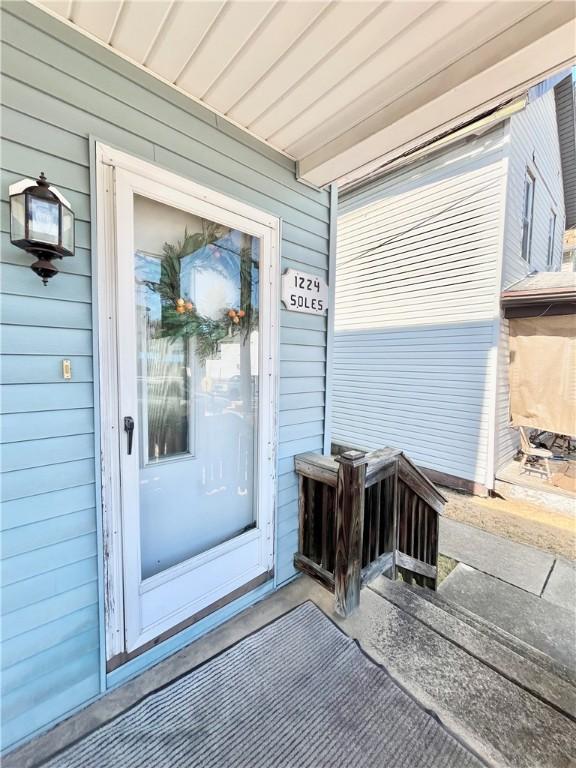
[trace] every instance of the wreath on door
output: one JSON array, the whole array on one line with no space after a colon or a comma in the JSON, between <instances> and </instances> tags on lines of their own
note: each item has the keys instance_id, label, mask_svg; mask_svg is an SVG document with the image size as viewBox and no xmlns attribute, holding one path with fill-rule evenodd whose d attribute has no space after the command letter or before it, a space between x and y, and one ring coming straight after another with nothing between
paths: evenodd
<instances>
[{"instance_id":1,"label":"wreath on door","mask_svg":"<svg viewBox=\"0 0 576 768\"><path fill-rule=\"evenodd\" d=\"M223 341L240 335L244 344L249 337L251 332L258 324L258 313L251 300L254 269L258 269L258 261L252 257L252 248L231 248L215 243L221 237L215 225L208 225L205 232L190 234L186 229L183 240L174 244L164 243L159 282L145 281L145 285L160 296L162 308L160 335L174 341L182 338L195 340L195 348L199 361L204 362L217 354ZM224 261L232 258L237 269L239 260L241 291L240 306L223 308L216 318L199 313L193 301L181 294L181 262L184 257L198 252L198 262L195 267L201 269L217 269L224 274L229 274L224 263L221 267L216 263L222 259L222 251L226 252Z\"/></svg>"}]
</instances>

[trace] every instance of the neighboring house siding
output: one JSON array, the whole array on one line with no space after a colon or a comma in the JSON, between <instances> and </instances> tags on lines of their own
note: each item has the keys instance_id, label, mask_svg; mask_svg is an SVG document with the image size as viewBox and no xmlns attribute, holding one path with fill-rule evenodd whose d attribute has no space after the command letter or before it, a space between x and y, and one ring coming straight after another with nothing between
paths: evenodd
<instances>
[{"instance_id":1,"label":"neighboring house siding","mask_svg":"<svg viewBox=\"0 0 576 768\"><path fill-rule=\"evenodd\" d=\"M576 119L575 105L576 95L576 79L570 74L555 87L555 97L562 170L564 197L566 212L567 230L576 227L576 131L575 127Z\"/></svg>"},{"instance_id":2,"label":"neighboring house siding","mask_svg":"<svg viewBox=\"0 0 576 768\"><path fill-rule=\"evenodd\" d=\"M550 211L555 210L557 214L557 223L555 232L553 270L560 270L565 215L564 210L560 156L555 108L554 90L549 91L531 103L522 111L512 117L510 121L510 150L507 195L507 207L504 248L502 287L505 288L534 271L547 271L548 238ZM522 240L522 221L524 194L524 182L527 167L535 178L534 214L530 262L526 262L521 256Z\"/></svg>"},{"instance_id":3,"label":"neighboring house siding","mask_svg":"<svg viewBox=\"0 0 576 768\"><path fill-rule=\"evenodd\" d=\"M491 411L496 363L494 340L504 187L504 129L501 125L490 133L401 170L342 198L339 209L333 390L333 436L336 441L373 448L388 445L402 448L419 465L482 484L486 484Z\"/></svg>"},{"instance_id":4,"label":"neighboring house siding","mask_svg":"<svg viewBox=\"0 0 576 768\"><path fill-rule=\"evenodd\" d=\"M558 132L556 119L554 89L551 89L527 105L526 109L510 118L510 139L503 263L501 288L506 288L534 271L559 270L561 266L564 225L565 218ZM502 327L499 371L498 375L499 387L496 464L496 470L509 462L517 452L519 444L518 432L509 426L508 350L507 322L503 321ZM521 257L522 239L522 220L524 197L524 181L527 167L535 178L534 212L531 256L529 264ZM556 210L557 218L554 245L554 258L552 268L547 267L549 219L551 210Z\"/></svg>"},{"instance_id":5,"label":"neighboring house siding","mask_svg":"<svg viewBox=\"0 0 576 768\"><path fill-rule=\"evenodd\" d=\"M294 164L151 77L26 3L13 3L2 11L3 57L2 98L2 309L3 331L2 468L3 472L2 685L4 747L57 719L100 692L101 661L97 569L97 520L98 448L95 438L92 308L91 217L89 139L90 135L282 218L282 268L304 269L328 279L329 195L296 182ZM280 359L280 426L276 574L279 583L294 575L292 558L297 546L297 481L293 469L294 453L322 449L324 429L325 353L326 333L325 318L281 311ZM57 264L61 272L46 288L30 269L31 257L9 244L8 186L22 177L35 178L41 170L68 197L76 213L76 257ZM62 382L61 359L72 359L73 382Z\"/></svg>"}]
</instances>

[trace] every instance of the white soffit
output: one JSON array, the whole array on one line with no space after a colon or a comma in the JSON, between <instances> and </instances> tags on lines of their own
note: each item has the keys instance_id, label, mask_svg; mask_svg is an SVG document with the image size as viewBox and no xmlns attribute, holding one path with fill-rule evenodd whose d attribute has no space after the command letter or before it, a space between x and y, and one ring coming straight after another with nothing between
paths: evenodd
<instances>
[{"instance_id":1,"label":"white soffit","mask_svg":"<svg viewBox=\"0 0 576 768\"><path fill-rule=\"evenodd\" d=\"M394 156L515 95L552 72L570 66L576 59L576 4L568 0L550 2L447 0L397 0L389 2L354 0L34 0L38 5L299 162L300 178L319 187L339 179L353 180Z\"/></svg>"}]
</instances>

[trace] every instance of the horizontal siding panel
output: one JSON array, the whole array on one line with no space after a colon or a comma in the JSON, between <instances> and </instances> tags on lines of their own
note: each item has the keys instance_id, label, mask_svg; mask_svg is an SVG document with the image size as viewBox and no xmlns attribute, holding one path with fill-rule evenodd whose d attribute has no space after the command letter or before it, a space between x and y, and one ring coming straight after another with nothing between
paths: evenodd
<instances>
[{"instance_id":1,"label":"horizontal siding panel","mask_svg":"<svg viewBox=\"0 0 576 768\"><path fill-rule=\"evenodd\" d=\"M5 444L73 435L83 435L93 433L94 429L94 418L93 409L87 408L57 412L40 412L16 414L7 414L0 417L0 433ZM94 441L92 436L92 445Z\"/></svg>"},{"instance_id":2,"label":"horizontal siding panel","mask_svg":"<svg viewBox=\"0 0 576 768\"><path fill-rule=\"evenodd\" d=\"M280 343L280 361L299 361L303 362L314 361L325 361L326 355L326 351L324 346L308 346L297 344L284 344Z\"/></svg>"},{"instance_id":3,"label":"horizontal siding panel","mask_svg":"<svg viewBox=\"0 0 576 768\"><path fill-rule=\"evenodd\" d=\"M2 281L2 293L33 297L37 300L58 300L62 302L84 302L89 305L91 298L91 282L89 278L81 275L59 275L57 279L50 283L50 293L47 292L47 288L31 269L10 264L0 264L0 277ZM45 311L50 312L49 303ZM56 265L60 264L58 259Z\"/></svg>"},{"instance_id":4,"label":"horizontal siding panel","mask_svg":"<svg viewBox=\"0 0 576 768\"><path fill-rule=\"evenodd\" d=\"M25 526L55 517L87 509L93 504L95 496L95 489L93 484L86 484L44 494L36 495L5 502L2 508L2 529L7 530L21 526Z\"/></svg>"},{"instance_id":5,"label":"horizontal siding panel","mask_svg":"<svg viewBox=\"0 0 576 768\"><path fill-rule=\"evenodd\" d=\"M98 608L97 603L70 614L57 621L42 626L22 636L9 640L2 644L2 669L7 669L28 659L33 659L38 653L40 649L49 649L57 647L61 643L66 642L98 626Z\"/></svg>"},{"instance_id":6,"label":"horizontal siding panel","mask_svg":"<svg viewBox=\"0 0 576 768\"><path fill-rule=\"evenodd\" d=\"M97 590L96 583L94 582L67 590L67 592L54 596L39 603L19 610L12 613L6 623L3 634L3 639L7 640L57 620L69 614L93 604L97 597Z\"/></svg>"},{"instance_id":7,"label":"horizontal siding panel","mask_svg":"<svg viewBox=\"0 0 576 768\"><path fill-rule=\"evenodd\" d=\"M69 356L65 358L58 355L48 355L4 354L2 358L2 374L5 385L22 384L52 384L61 383L66 384L92 382L93 378L93 368L92 359L87 356ZM67 359L71 361L72 375L72 380L64 380L62 372L62 359Z\"/></svg>"},{"instance_id":8,"label":"horizontal siding panel","mask_svg":"<svg viewBox=\"0 0 576 768\"><path fill-rule=\"evenodd\" d=\"M280 324L283 332L288 329L295 329L314 332L312 333L326 332L327 322L325 316L306 314L308 313L300 313L286 310L283 304L280 314Z\"/></svg>"},{"instance_id":9,"label":"horizontal siding panel","mask_svg":"<svg viewBox=\"0 0 576 768\"><path fill-rule=\"evenodd\" d=\"M290 410L294 411L303 408L308 408L324 405L324 395L322 390L314 390L316 391L294 392L281 392L279 403L281 412Z\"/></svg>"},{"instance_id":10,"label":"horizontal siding panel","mask_svg":"<svg viewBox=\"0 0 576 768\"><path fill-rule=\"evenodd\" d=\"M280 443L278 453L279 458L292 457L299 453L311 451L322 451L323 443L322 435L318 435L317 437L313 436L291 441Z\"/></svg>"},{"instance_id":11,"label":"horizontal siding panel","mask_svg":"<svg viewBox=\"0 0 576 768\"><path fill-rule=\"evenodd\" d=\"M83 166L88 166L88 159L86 153L86 143L84 137L80 137L62 127L57 127L47 124L38 118L15 111L4 106L0 112L2 120L2 132L5 139L59 158L65 158L70 162Z\"/></svg>"},{"instance_id":12,"label":"horizontal siding panel","mask_svg":"<svg viewBox=\"0 0 576 768\"><path fill-rule=\"evenodd\" d=\"M65 382L57 384L14 384L2 386L1 409L2 413L18 413L23 412L60 410L84 408L93 406L93 389L91 385L86 383Z\"/></svg>"},{"instance_id":13,"label":"horizontal siding panel","mask_svg":"<svg viewBox=\"0 0 576 768\"><path fill-rule=\"evenodd\" d=\"M76 329L58 329L36 326L19 326L3 325L2 330L2 346L4 354L34 354L41 355L52 354L67 357L74 355L92 355L92 334L90 330Z\"/></svg>"},{"instance_id":14,"label":"horizontal siding panel","mask_svg":"<svg viewBox=\"0 0 576 768\"><path fill-rule=\"evenodd\" d=\"M95 463L93 459L83 459L60 464L55 467L51 465L9 472L3 476L2 485L2 500L7 501L37 494L42 494L52 491L59 490L78 485L86 485L95 482Z\"/></svg>"},{"instance_id":15,"label":"horizontal siding panel","mask_svg":"<svg viewBox=\"0 0 576 768\"><path fill-rule=\"evenodd\" d=\"M49 671L26 686L20 687L3 696L2 705L3 720L6 724L22 715L41 703L48 700L53 696L55 688L71 687L78 682L90 677L97 668L99 661L99 653L97 649L93 649L85 655L72 657L63 668Z\"/></svg>"},{"instance_id":16,"label":"horizontal siding panel","mask_svg":"<svg viewBox=\"0 0 576 768\"><path fill-rule=\"evenodd\" d=\"M21 581L46 572L53 570L55 562L60 567L97 555L96 540L93 534L88 534L78 538L67 540L8 559L2 562L2 584L7 585Z\"/></svg>"},{"instance_id":17,"label":"horizontal siding panel","mask_svg":"<svg viewBox=\"0 0 576 768\"><path fill-rule=\"evenodd\" d=\"M291 378L307 376L316 377L325 377L325 362L312 362L290 361L280 361L280 378Z\"/></svg>"},{"instance_id":18,"label":"horizontal siding panel","mask_svg":"<svg viewBox=\"0 0 576 768\"><path fill-rule=\"evenodd\" d=\"M315 421L289 425L280 427L280 443L285 444L289 442L303 438L323 435L323 420L319 421Z\"/></svg>"},{"instance_id":19,"label":"horizontal siding panel","mask_svg":"<svg viewBox=\"0 0 576 768\"><path fill-rule=\"evenodd\" d=\"M279 520L277 524L278 531L278 535L281 537L288 535L293 532L297 532L298 524L298 519L292 514L287 514L284 518ZM291 513L293 511L291 505L290 509Z\"/></svg>"},{"instance_id":20,"label":"horizontal siding panel","mask_svg":"<svg viewBox=\"0 0 576 768\"><path fill-rule=\"evenodd\" d=\"M307 408L295 410L283 411L280 414L280 427L284 426L305 423L311 423L315 421L321 421L324 417L324 408L320 407L314 408Z\"/></svg>"},{"instance_id":21,"label":"horizontal siding panel","mask_svg":"<svg viewBox=\"0 0 576 768\"><path fill-rule=\"evenodd\" d=\"M54 693L60 690L60 686L53 686L54 695L37 705L32 704L21 717L12 719L4 725L3 732L5 743L10 744L17 742L35 731L60 718L72 710L86 703L100 692L100 674L96 672L74 684L67 686L64 692Z\"/></svg>"},{"instance_id":22,"label":"horizontal siding panel","mask_svg":"<svg viewBox=\"0 0 576 768\"><path fill-rule=\"evenodd\" d=\"M6 670L2 674L3 684L7 690L15 690L30 684L30 680L34 680L49 672L66 667L70 659L80 657L99 648L99 634L97 626L59 645L42 652L37 655Z\"/></svg>"},{"instance_id":23,"label":"horizontal siding panel","mask_svg":"<svg viewBox=\"0 0 576 768\"><path fill-rule=\"evenodd\" d=\"M0 322L13 325L36 326L39 312L48 327L56 328L92 329L92 311L91 304L53 298L41 298L37 296L23 295L11 295L7 292L3 295L0 316ZM16 269L23 269L20 267L8 267Z\"/></svg>"},{"instance_id":24,"label":"horizontal siding panel","mask_svg":"<svg viewBox=\"0 0 576 768\"><path fill-rule=\"evenodd\" d=\"M57 126L66 125L67 129L83 136L93 135L110 144L122 147L127 151L146 159L154 161L154 147L151 142L139 136L134 132L107 120L100 113L93 114L80 108L74 104L57 99L50 93L51 89L48 83L50 76L48 72L41 81L47 84L33 86L19 74L11 71L9 76L3 74L0 78L4 104L24 114L41 115L44 123ZM9 52L8 46L4 45L3 51ZM16 52L19 61L23 54ZM11 50L10 55L14 55Z\"/></svg>"},{"instance_id":25,"label":"horizontal siding panel","mask_svg":"<svg viewBox=\"0 0 576 768\"><path fill-rule=\"evenodd\" d=\"M298 478L295 472L285 473L278 477L278 486L279 490L284 490L291 487L298 485Z\"/></svg>"},{"instance_id":26,"label":"horizontal siding panel","mask_svg":"<svg viewBox=\"0 0 576 768\"><path fill-rule=\"evenodd\" d=\"M66 592L73 586L79 586L96 582L98 574L97 562L95 557L90 557L85 559L62 567L58 567L45 573L7 586L2 589L2 613L7 614L43 601L52 597Z\"/></svg>"},{"instance_id":27,"label":"horizontal siding panel","mask_svg":"<svg viewBox=\"0 0 576 768\"><path fill-rule=\"evenodd\" d=\"M3 557L10 558L64 541L77 538L91 532L96 529L96 516L94 508L90 508L65 514L42 521L27 525L22 525L3 532L2 538L3 552Z\"/></svg>"},{"instance_id":28,"label":"horizontal siding panel","mask_svg":"<svg viewBox=\"0 0 576 768\"><path fill-rule=\"evenodd\" d=\"M284 516L282 511L286 509L286 505L290 505L289 510L289 515L288 515L293 523L297 524L297 518L295 521L292 514L293 510L292 502L297 501L298 497L298 486L292 486L290 487L279 491L278 498L278 519L281 520Z\"/></svg>"},{"instance_id":29,"label":"horizontal siding panel","mask_svg":"<svg viewBox=\"0 0 576 768\"><path fill-rule=\"evenodd\" d=\"M41 439L12 443L2 447L0 455L2 466L2 472L9 474L15 471L25 470L31 468L58 464L74 460L90 458L94 457L94 440L92 434L85 434L62 437ZM55 466L54 472L58 471Z\"/></svg>"},{"instance_id":30,"label":"horizontal siding panel","mask_svg":"<svg viewBox=\"0 0 576 768\"><path fill-rule=\"evenodd\" d=\"M325 348L326 344L326 335L324 330L315 331L308 328L303 328L281 327L280 338L281 345L292 345L311 346Z\"/></svg>"},{"instance_id":31,"label":"horizontal siding panel","mask_svg":"<svg viewBox=\"0 0 576 768\"><path fill-rule=\"evenodd\" d=\"M90 187L89 171L86 164L80 165L66 159L66 155L55 157L42 150L38 150L3 138L0 142L3 167L14 173L19 172L28 177L36 178L39 173L38 169L45 169L45 173L48 179L57 178L63 185L77 192L88 192ZM57 167L57 173L51 173L51 169L55 171Z\"/></svg>"},{"instance_id":32,"label":"horizontal siding panel","mask_svg":"<svg viewBox=\"0 0 576 768\"><path fill-rule=\"evenodd\" d=\"M294 461L294 456L289 456L278 459L278 476L280 477L285 475L289 475L293 477L296 477Z\"/></svg>"},{"instance_id":33,"label":"horizontal siding panel","mask_svg":"<svg viewBox=\"0 0 576 768\"><path fill-rule=\"evenodd\" d=\"M297 531L293 530L278 538L278 554L280 562L288 563L292 563L294 554L298 551L298 535Z\"/></svg>"}]
</instances>

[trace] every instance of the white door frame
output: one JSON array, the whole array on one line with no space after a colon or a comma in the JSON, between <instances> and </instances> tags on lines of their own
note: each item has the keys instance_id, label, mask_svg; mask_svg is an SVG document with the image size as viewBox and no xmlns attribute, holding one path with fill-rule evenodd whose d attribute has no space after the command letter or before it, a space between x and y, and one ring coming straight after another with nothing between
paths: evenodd
<instances>
[{"instance_id":1,"label":"white door frame","mask_svg":"<svg viewBox=\"0 0 576 768\"><path fill-rule=\"evenodd\" d=\"M220 209L225 222L238 222L240 228L264 240L260 269L261 316L263 321L260 330L258 450L259 479L257 492L258 528L266 527L266 557L268 570L273 571L274 516L276 493L276 455L278 420L278 339L279 317L280 220L267 213L208 189L178 175L98 142L96 148L97 232L97 288L98 304L102 493L105 593L106 660L126 654L128 628L125 622L124 582L127 569L139 568L139 559L128 564L122 535L123 527L121 473L121 453L124 436L121 426L118 356L120 349L118 328L124 328L128 318L122 317L118 297L116 253L126 245L117 241L116 215L132 216L131 210L118 210L118 205L125 206L126 198L116 200L116 176L122 184L138 184L138 177L168 186L182 207L200 215L212 216ZM164 631L155 626L154 630L129 639L128 646L136 647ZM182 616L173 625L187 618Z\"/></svg>"}]
</instances>

